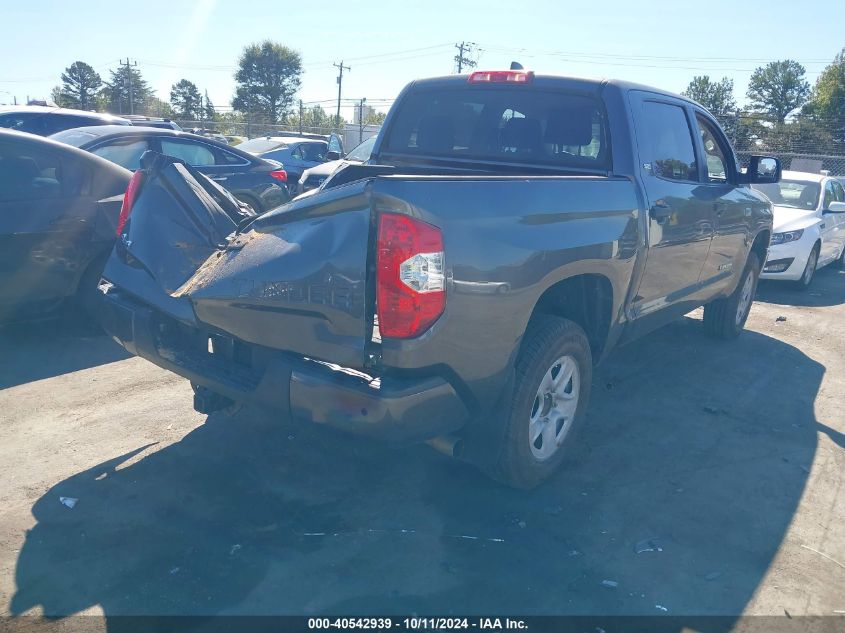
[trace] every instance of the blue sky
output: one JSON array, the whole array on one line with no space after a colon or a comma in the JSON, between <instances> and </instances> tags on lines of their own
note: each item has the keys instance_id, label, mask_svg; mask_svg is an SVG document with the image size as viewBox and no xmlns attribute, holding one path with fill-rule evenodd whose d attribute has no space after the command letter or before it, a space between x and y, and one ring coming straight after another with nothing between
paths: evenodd
<instances>
[{"instance_id":1,"label":"blue sky","mask_svg":"<svg viewBox=\"0 0 845 633\"><path fill-rule=\"evenodd\" d=\"M134 59L161 99L169 99L170 86L183 77L194 81L219 106L228 106L234 90L233 72L245 44L270 38L300 51L305 69L300 97L307 102L327 101L324 106L333 112L337 89L334 62L343 60L353 69L344 76L343 97L387 105L409 79L453 72L456 41L477 42L479 68L503 68L514 59L539 72L621 78L680 92L695 74L734 78L736 96L742 103L751 71L770 60L792 58L804 64L811 83L845 44L845 1L825 0L800 4L773 0L763 2L651 3L610 0L572 3L541 0L477 1L309 2L206 0L147 0L143 3L41 0L34 2L4 3L0 42L0 103L47 97L63 69L78 59L92 64L105 79L120 57ZM345 106L344 115L351 119L352 110Z\"/></svg>"}]
</instances>

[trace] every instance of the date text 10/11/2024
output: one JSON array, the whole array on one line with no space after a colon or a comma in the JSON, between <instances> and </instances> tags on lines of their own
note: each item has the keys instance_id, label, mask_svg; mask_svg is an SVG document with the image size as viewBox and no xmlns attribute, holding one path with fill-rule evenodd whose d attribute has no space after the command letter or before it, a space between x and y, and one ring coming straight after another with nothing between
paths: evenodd
<instances>
[{"instance_id":1,"label":"date text 10/11/2024","mask_svg":"<svg viewBox=\"0 0 845 633\"><path fill-rule=\"evenodd\" d=\"M460 618L413 617L396 620L389 618L308 618L308 629L312 630L331 629L387 630L395 629L416 630L441 630L445 629L466 630L475 629L493 631L516 630L526 630L528 626L525 621L519 619L503 618Z\"/></svg>"}]
</instances>

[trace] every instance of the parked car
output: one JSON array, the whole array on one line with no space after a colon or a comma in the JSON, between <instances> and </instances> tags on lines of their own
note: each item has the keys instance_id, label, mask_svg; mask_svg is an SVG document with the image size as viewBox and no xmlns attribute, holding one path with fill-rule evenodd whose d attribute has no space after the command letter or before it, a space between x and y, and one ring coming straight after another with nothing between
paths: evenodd
<instances>
[{"instance_id":1,"label":"parked car","mask_svg":"<svg viewBox=\"0 0 845 633\"><path fill-rule=\"evenodd\" d=\"M774 205L774 228L768 255L761 278L791 281L799 290L807 289L811 284L817 269L834 262L841 266L845 265L845 188L836 178L818 174L790 171L784 171L780 183L754 185L754 188L765 194Z\"/></svg>"},{"instance_id":2,"label":"parked car","mask_svg":"<svg viewBox=\"0 0 845 633\"><path fill-rule=\"evenodd\" d=\"M226 136L217 131L212 129L202 128L192 128L186 131L191 133L209 138L221 143L228 144L228 140Z\"/></svg>"},{"instance_id":3,"label":"parked car","mask_svg":"<svg viewBox=\"0 0 845 633\"><path fill-rule=\"evenodd\" d=\"M290 198L286 185L288 176L284 168L277 162L262 159L209 138L182 132L155 128L102 126L67 130L52 136L54 139L94 153L133 171L138 169L141 155L149 149L179 158L219 183L238 199L252 207L256 212L261 213L287 202Z\"/></svg>"},{"instance_id":4,"label":"parked car","mask_svg":"<svg viewBox=\"0 0 845 633\"><path fill-rule=\"evenodd\" d=\"M183 129L174 121L167 118L143 116L141 115L125 115L125 118L129 120L132 125L147 127L153 127L165 129L172 129L178 131L183 131Z\"/></svg>"},{"instance_id":5,"label":"parked car","mask_svg":"<svg viewBox=\"0 0 845 633\"><path fill-rule=\"evenodd\" d=\"M375 136L364 141L351 150L348 154L341 159L326 162L311 168L305 170L299 180L298 185L297 193L301 194L318 188L325 182L327 178L339 168L350 163L364 163L369 159L376 140ZM289 176L289 183L292 179Z\"/></svg>"},{"instance_id":6,"label":"parked car","mask_svg":"<svg viewBox=\"0 0 845 633\"><path fill-rule=\"evenodd\" d=\"M39 136L8 130L0 130L0 322L44 315L70 298L89 304L93 290L115 238L115 229L125 190L132 175L129 171L94 155Z\"/></svg>"},{"instance_id":7,"label":"parked car","mask_svg":"<svg viewBox=\"0 0 845 633\"><path fill-rule=\"evenodd\" d=\"M258 137L244 142L239 145L241 149L266 159L276 160L284 164L287 172L289 185L292 193L297 193L298 182L305 170L322 164L327 161L339 159L342 154L342 142L338 136L334 134L327 138L296 136Z\"/></svg>"},{"instance_id":8,"label":"parked car","mask_svg":"<svg viewBox=\"0 0 845 633\"><path fill-rule=\"evenodd\" d=\"M257 401L299 418L394 442L429 440L514 486L531 487L550 475L571 449L586 412L594 363L614 349L704 304L703 331L724 340L739 336L747 319L772 229L771 203L748 184L777 182L781 171L778 159L754 156L746 173L739 172L726 135L706 109L682 97L637 84L536 75L522 71L484 71L410 83L393 105L367 165L348 164L318 193L264 215L239 230L213 204L194 194L189 177L161 161L145 168L122 234L103 273L109 284L101 314L105 328L130 351L193 381L196 409L206 413L239 401ZM167 242L179 230L180 248Z\"/></svg>"},{"instance_id":9,"label":"parked car","mask_svg":"<svg viewBox=\"0 0 845 633\"><path fill-rule=\"evenodd\" d=\"M127 119L109 114L55 107L31 106L9 106L0 108L0 127L44 136L48 136L63 130L87 126L116 125L127 126L131 124Z\"/></svg>"}]
</instances>

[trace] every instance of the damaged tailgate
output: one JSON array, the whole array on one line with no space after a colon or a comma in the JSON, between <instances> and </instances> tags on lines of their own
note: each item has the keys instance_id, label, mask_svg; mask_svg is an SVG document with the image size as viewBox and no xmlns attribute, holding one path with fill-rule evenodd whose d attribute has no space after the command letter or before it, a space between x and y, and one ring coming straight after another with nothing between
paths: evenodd
<instances>
[{"instance_id":1,"label":"damaged tailgate","mask_svg":"<svg viewBox=\"0 0 845 633\"><path fill-rule=\"evenodd\" d=\"M371 217L367 183L362 181L302 202L289 204L250 222L240 218L208 188L211 184L182 164L157 157L146 159L143 179L124 230L103 275L114 286L176 320L212 334L223 334L248 343L354 367L363 367L365 342L371 334L372 312L366 294Z\"/></svg>"}]
</instances>

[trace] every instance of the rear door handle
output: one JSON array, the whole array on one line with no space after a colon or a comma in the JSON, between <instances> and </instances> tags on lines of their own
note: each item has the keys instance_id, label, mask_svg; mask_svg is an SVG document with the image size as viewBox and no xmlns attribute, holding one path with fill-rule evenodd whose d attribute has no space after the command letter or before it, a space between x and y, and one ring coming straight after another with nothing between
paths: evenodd
<instances>
[{"instance_id":1,"label":"rear door handle","mask_svg":"<svg viewBox=\"0 0 845 633\"><path fill-rule=\"evenodd\" d=\"M656 204L651 207L649 211L649 216L659 224L665 224L669 219L672 213L671 207L668 204L664 203L662 204Z\"/></svg>"}]
</instances>

